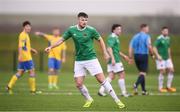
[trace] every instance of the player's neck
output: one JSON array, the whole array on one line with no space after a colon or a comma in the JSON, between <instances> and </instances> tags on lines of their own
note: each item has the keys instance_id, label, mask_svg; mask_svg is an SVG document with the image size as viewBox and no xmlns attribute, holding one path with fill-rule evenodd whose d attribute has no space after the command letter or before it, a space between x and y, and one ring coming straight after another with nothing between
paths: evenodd
<instances>
[{"instance_id":1,"label":"player's neck","mask_svg":"<svg viewBox=\"0 0 180 112\"><path fill-rule=\"evenodd\" d=\"M21 31L27 34L29 33L25 31L25 30Z\"/></svg>"},{"instance_id":2,"label":"player's neck","mask_svg":"<svg viewBox=\"0 0 180 112\"><path fill-rule=\"evenodd\" d=\"M86 27L87 26L83 27L78 24L77 25L78 30L82 30L81 31L85 29Z\"/></svg>"}]
</instances>

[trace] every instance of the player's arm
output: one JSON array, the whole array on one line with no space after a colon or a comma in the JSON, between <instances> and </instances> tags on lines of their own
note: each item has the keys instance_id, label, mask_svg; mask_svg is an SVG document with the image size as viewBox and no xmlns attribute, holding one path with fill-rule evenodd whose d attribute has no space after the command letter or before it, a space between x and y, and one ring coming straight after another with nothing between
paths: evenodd
<instances>
[{"instance_id":1,"label":"player's arm","mask_svg":"<svg viewBox=\"0 0 180 112\"><path fill-rule=\"evenodd\" d=\"M66 50L64 49L60 52L62 52L62 62L64 63L66 60Z\"/></svg>"},{"instance_id":2,"label":"player's arm","mask_svg":"<svg viewBox=\"0 0 180 112\"><path fill-rule=\"evenodd\" d=\"M154 59L155 58L152 45L151 42L151 38L148 39L148 44L149 52L152 58Z\"/></svg>"},{"instance_id":3,"label":"player's arm","mask_svg":"<svg viewBox=\"0 0 180 112\"><path fill-rule=\"evenodd\" d=\"M161 61L162 59L162 58L159 54L157 49L154 45L153 50L155 55L158 60Z\"/></svg>"},{"instance_id":4,"label":"player's arm","mask_svg":"<svg viewBox=\"0 0 180 112\"><path fill-rule=\"evenodd\" d=\"M62 44L64 42L64 38L60 38L56 43L46 48L45 51L48 52L53 48L58 46Z\"/></svg>"},{"instance_id":5,"label":"player's arm","mask_svg":"<svg viewBox=\"0 0 180 112\"><path fill-rule=\"evenodd\" d=\"M35 54L38 54L38 51L36 49L32 48L31 47L31 52Z\"/></svg>"},{"instance_id":6,"label":"player's arm","mask_svg":"<svg viewBox=\"0 0 180 112\"><path fill-rule=\"evenodd\" d=\"M110 56L112 65L115 65L115 59L113 53L113 51L111 47L108 47L107 50Z\"/></svg>"},{"instance_id":7,"label":"player's arm","mask_svg":"<svg viewBox=\"0 0 180 112\"><path fill-rule=\"evenodd\" d=\"M99 37L98 41L103 52L104 58L107 60L109 60L110 57L108 53L107 52L105 44L102 38L103 37Z\"/></svg>"},{"instance_id":8,"label":"player's arm","mask_svg":"<svg viewBox=\"0 0 180 112\"><path fill-rule=\"evenodd\" d=\"M125 60L128 62L130 61L129 57L123 53L121 52L119 52L120 56Z\"/></svg>"},{"instance_id":9,"label":"player's arm","mask_svg":"<svg viewBox=\"0 0 180 112\"><path fill-rule=\"evenodd\" d=\"M171 53L171 49L169 47L168 50L168 54L170 59L172 59Z\"/></svg>"},{"instance_id":10,"label":"player's arm","mask_svg":"<svg viewBox=\"0 0 180 112\"><path fill-rule=\"evenodd\" d=\"M133 39L132 39L129 45L128 54L129 52L129 63L132 64L133 62L133 51L134 53L133 48Z\"/></svg>"},{"instance_id":11,"label":"player's arm","mask_svg":"<svg viewBox=\"0 0 180 112\"><path fill-rule=\"evenodd\" d=\"M47 39L48 35L45 33L37 31L36 33L35 31L35 35L46 38L47 40L48 38Z\"/></svg>"}]
</instances>

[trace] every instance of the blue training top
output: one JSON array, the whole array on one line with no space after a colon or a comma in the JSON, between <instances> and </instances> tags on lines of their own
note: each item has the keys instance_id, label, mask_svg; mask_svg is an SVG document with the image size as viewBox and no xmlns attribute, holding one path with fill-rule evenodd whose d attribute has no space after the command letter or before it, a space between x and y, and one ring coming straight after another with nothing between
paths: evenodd
<instances>
[{"instance_id":1,"label":"blue training top","mask_svg":"<svg viewBox=\"0 0 180 112\"><path fill-rule=\"evenodd\" d=\"M130 47L132 47L134 51L134 54L148 54L149 52L148 45L149 47L149 41L150 35L149 34L142 32L140 32L133 36L132 40L131 38Z\"/></svg>"}]
</instances>

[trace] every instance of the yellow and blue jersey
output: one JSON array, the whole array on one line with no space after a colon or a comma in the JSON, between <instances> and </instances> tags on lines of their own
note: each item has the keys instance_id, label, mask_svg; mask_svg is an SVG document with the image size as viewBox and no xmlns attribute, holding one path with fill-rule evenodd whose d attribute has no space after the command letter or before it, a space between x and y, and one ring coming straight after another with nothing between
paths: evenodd
<instances>
[{"instance_id":1,"label":"yellow and blue jersey","mask_svg":"<svg viewBox=\"0 0 180 112\"><path fill-rule=\"evenodd\" d=\"M21 54L21 62L19 62L18 67L18 69L21 69L25 71L27 70L34 69L34 64L32 60L31 52L31 48L30 39L28 34L24 32L21 32L19 36L19 39L18 48L21 48L22 49L19 55L20 56Z\"/></svg>"},{"instance_id":2,"label":"yellow and blue jersey","mask_svg":"<svg viewBox=\"0 0 180 112\"><path fill-rule=\"evenodd\" d=\"M28 61L32 60L31 52L31 48L30 39L28 34L24 32L21 32L19 36L19 41L18 48L21 48L22 49L21 54L21 58L24 63L24 61Z\"/></svg>"},{"instance_id":3,"label":"yellow and blue jersey","mask_svg":"<svg viewBox=\"0 0 180 112\"><path fill-rule=\"evenodd\" d=\"M60 61L62 58L62 50L66 50L66 46L64 42L63 44L59 45L59 46L52 49L50 51L48 55L48 58L55 58L55 59ZM52 35L47 35L45 36L47 40L48 40L50 45L52 45L56 43L61 37L57 36L59 37L56 37Z\"/></svg>"}]
</instances>

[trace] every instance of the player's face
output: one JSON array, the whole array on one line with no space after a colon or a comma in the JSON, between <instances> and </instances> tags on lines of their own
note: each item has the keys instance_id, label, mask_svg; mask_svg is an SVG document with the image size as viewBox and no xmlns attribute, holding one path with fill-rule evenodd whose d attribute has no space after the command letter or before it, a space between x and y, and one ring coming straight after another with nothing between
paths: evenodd
<instances>
[{"instance_id":1,"label":"player's face","mask_svg":"<svg viewBox=\"0 0 180 112\"><path fill-rule=\"evenodd\" d=\"M24 26L24 28L25 32L30 33L31 29L31 25L28 25Z\"/></svg>"},{"instance_id":2,"label":"player's face","mask_svg":"<svg viewBox=\"0 0 180 112\"><path fill-rule=\"evenodd\" d=\"M60 30L58 29L54 29L53 32L52 32L55 37L56 35L56 37L60 35Z\"/></svg>"},{"instance_id":3,"label":"player's face","mask_svg":"<svg viewBox=\"0 0 180 112\"><path fill-rule=\"evenodd\" d=\"M122 31L122 27L117 27L116 29L115 27L114 33L119 36L120 35Z\"/></svg>"},{"instance_id":4,"label":"player's face","mask_svg":"<svg viewBox=\"0 0 180 112\"><path fill-rule=\"evenodd\" d=\"M82 28L83 28L87 25L88 19L88 18L83 17L79 17L78 20L78 25Z\"/></svg>"},{"instance_id":5,"label":"player's face","mask_svg":"<svg viewBox=\"0 0 180 112\"><path fill-rule=\"evenodd\" d=\"M167 36L169 34L169 30L167 29L163 29L162 31L162 35Z\"/></svg>"},{"instance_id":6,"label":"player's face","mask_svg":"<svg viewBox=\"0 0 180 112\"><path fill-rule=\"evenodd\" d=\"M144 27L143 30L146 34L147 33L149 32L149 27L147 26L148 27Z\"/></svg>"}]
</instances>

